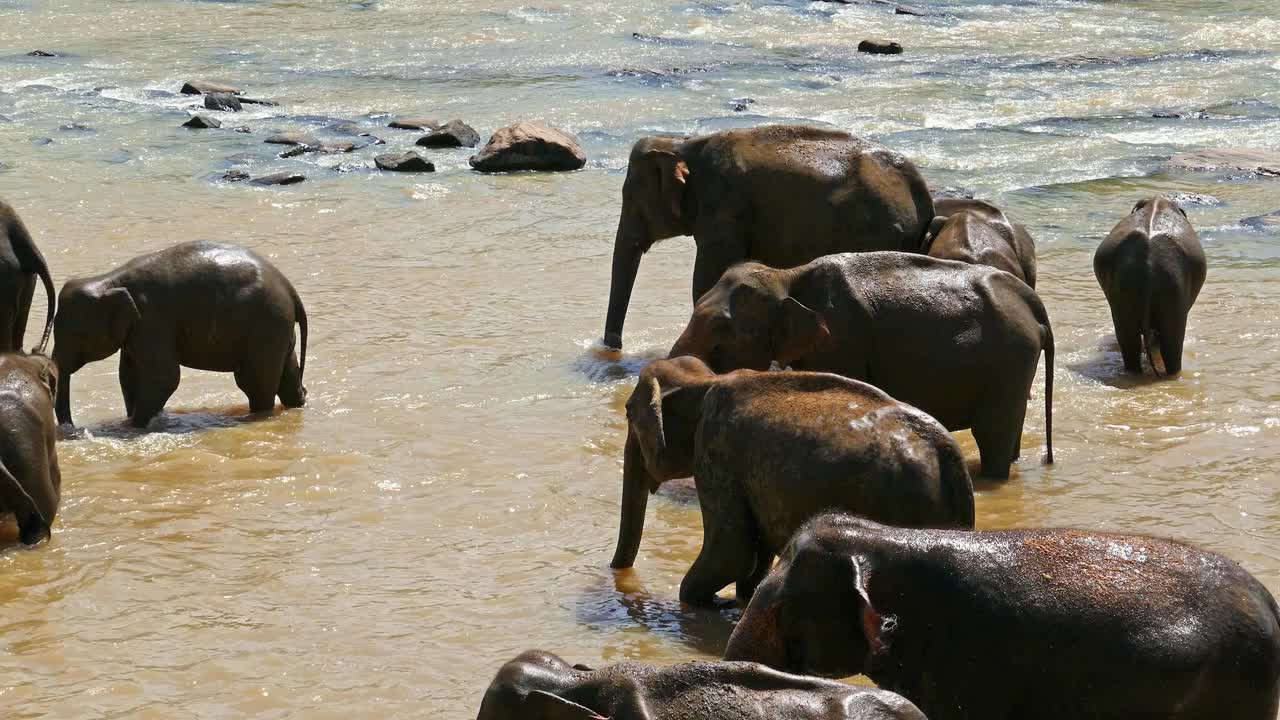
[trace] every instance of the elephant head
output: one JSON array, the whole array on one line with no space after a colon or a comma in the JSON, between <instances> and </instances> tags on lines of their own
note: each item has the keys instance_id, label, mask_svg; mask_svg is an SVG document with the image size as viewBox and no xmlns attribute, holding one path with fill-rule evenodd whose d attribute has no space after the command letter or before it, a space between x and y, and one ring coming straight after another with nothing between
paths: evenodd
<instances>
[{"instance_id":1,"label":"elephant head","mask_svg":"<svg viewBox=\"0 0 1280 720\"><path fill-rule=\"evenodd\" d=\"M621 349L623 324L642 255L657 241L681 235L692 235L695 204L688 202L689 168L681 153L681 138L651 137L638 141L633 147L623 188L622 208L616 235L613 255L610 294L603 342L608 347Z\"/></svg>"},{"instance_id":2,"label":"elephant head","mask_svg":"<svg viewBox=\"0 0 1280 720\"><path fill-rule=\"evenodd\" d=\"M62 381L57 396L57 419L60 424L70 424L72 420L70 408L70 376L86 364L106 358L123 347L134 327L141 317L134 300L127 288L110 286L106 283L69 280L59 295L59 306L54 325L55 341L53 359L61 373Z\"/></svg>"},{"instance_id":3,"label":"elephant head","mask_svg":"<svg viewBox=\"0 0 1280 720\"><path fill-rule=\"evenodd\" d=\"M717 373L740 369L767 370L774 361L784 366L797 362L821 345L830 335L824 317L789 295L792 271L775 269L756 263L744 263L728 269L715 286L700 299L686 328L671 350L670 356L690 355L702 359Z\"/></svg>"},{"instance_id":4,"label":"elephant head","mask_svg":"<svg viewBox=\"0 0 1280 720\"><path fill-rule=\"evenodd\" d=\"M815 518L797 531L769 576L758 587L729 640L724 660L755 661L787 672L828 677L844 677L867 672L878 655L888 650L897 620L892 616L882 616L873 604L869 590L875 578L875 563L870 554L849 554L850 537L873 523L850 515L827 514Z\"/></svg>"},{"instance_id":5,"label":"elephant head","mask_svg":"<svg viewBox=\"0 0 1280 720\"><path fill-rule=\"evenodd\" d=\"M477 720L605 720L595 712L558 694L571 689L579 680L579 675L590 669L583 666L572 666L556 655L540 651L526 651L501 668L484 695Z\"/></svg>"},{"instance_id":6,"label":"elephant head","mask_svg":"<svg viewBox=\"0 0 1280 720\"><path fill-rule=\"evenodd\" d=\"M624 458L622 507L618 541L611 568L632 567L642 536L648 496L669 479L692 476L694 461L694 439L701 416L702 401L717 376L702 362L694 357L654 361L642 371L636 387L626 404L628 427Z\"/></svg>"}]
</instances>

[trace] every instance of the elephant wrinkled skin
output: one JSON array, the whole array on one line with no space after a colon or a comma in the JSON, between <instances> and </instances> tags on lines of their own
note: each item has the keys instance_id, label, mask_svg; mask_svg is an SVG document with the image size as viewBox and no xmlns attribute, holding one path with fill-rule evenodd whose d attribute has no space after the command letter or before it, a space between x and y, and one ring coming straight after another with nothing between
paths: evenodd
<instances>
[{"instance_id":1,"label":"elephant wrinkled skin","mask_svg":"<svg viewBox=\"0 0 1280 720\"><path fill-rule=\"evenodd\" d=\"M553 653L525 651L500 669L483 697L478 720L927 720L919 710L905 699L887 691L855 687L827 680L789 675L754 663L692 662L663 667L628 662L597 670L581 665L571 666Z\"/></svg>"},{"instance_id":2,"label":"elephant wrinkled skin","mask_svg":"<svg viewBox=\"0 0 1280 720\"><path fill-rule=\"evenodd\" d=\"M920 251L932 257L990 266L1009 272L1034 289L1037 279L1035 243L1023 225L1012 223L1000 209L980 199L934 199L935 215Z\"/></svg>"},{"instance_id":3,"label":"elephant wrinkled skin","mask_svg":"<svg viewBox=\"0 0 1280 720\"><path fill-rule=\"evenodd\" d=\"M37 354L5 353L0 355L0 450L0 513L9 512L16 517L21 543L33 545L48 537L59 506L61 478L56 449L57 431L53 408L58 381L58 370L50 358Z\"/></svg>"},{"instance_id":4,"label":"elephant wrinkled skin","mask_svg":"<svg viewBox=\"0 0 1280 720\"><path fill-rule=\"evenodd\" d=\"M0 200L0 352L16 352L22 349L31 303L34 295L35 279L40 278L48 297L47 322L36 352L45 352L55 318L55 292L47 262L14 209L6 202Z\"/></svg>"},{"instance_id":5,"label":"elephant wrinkled skin","mask_svg":"<svg viewBox=\"0 0 1280 720\"><path fill-rule=\"evenodd\" d=\"M952 431L971 428L981 454L983 476L1007 479L1010 465L1019 455L1027 401L1041 350L1046 358L1045 395L1047 462L1052 462L1052 411L1053 337L1047 313L1036 292L1010 274L990 267L897 252L833 254L796 268L780 270L749 262L734 267L700 300L688 324L669 354L698 356L719 373L740 368L764 370L774 362L800 370L832 372L875 385L899 401L923 410Z\"/></svg>"},{"instance_id":6,"label":"elephant wrinkled skin","mask_svg":"<svg viewBox=\"0 0 1280 720\"><path fill-rule=\"evenodd\" d=\"M1117 224L1094 254L1095 275L1107 299L1126 371L1141 374L1143 348L1156 375L1176 376L1181 370L1187 317L1206 279L1207 263L1197 235L1180 206L1163 194L1138 202L1130 215Z\"/></svg>"},{"instance_id":7,"label":"elephant wrinkled skin","mask_svg":"<svg viewBox=\"0 0 1280 720\"><path fill-rule=\"evenodd\" d=\"M773 571L761 584L730 639L725 659L758 661L782 670L837 677L860 673L915 702L932 720L1132 720L1140 717L1167 720L1275 720L1280 692L1280 611L1267 589L1238 565L1214 553L1154 537L1053 529L966 532L893 528L849 515L830 514L817 517L798 532Z\"/></svg>"},{"instance_id":8,"label":"elephant wrinkled skin","mask_svg":"<svg viewBox=\"0 0 1280 720\"><path fill-rule=\"evenodd\" d=\"M642 255L657 241L681 235L693 235L697 248L691 296L695 303L731 265L748 259L788 268L834 252L883 250L916 251L935 212L925 181L910 160L882 146L840 131L803 126L779 125L726 131L693 138L651 137L638 140L631 152L613 254L610 293L603 343L621 350L623 324Z\"/></svg>"},{"instance_id":9,"label":"elephant wrinkled skin","mask_svg":"<svg viewBox=\"0 0 1280 720\"><path fill-rule=\"evenodd\" d=\"M865 383L826 373L741 371L717 377L700 359L658 360L646 367L626 407L629 424L624 461L624 490L618 544L611 567L631 567L641 541L648 494L669 479L694 476L703 517L704 546L680 586L680 600L693 605L713 605L719 590L736 581L738 600L745 602L795 530L811 517L828 509L848 510L901 526L972 528L975 517L972 485L961 451L949 433L932 418Z\"/></svg>"},{"instance_id":10,"label":"elephant wrinkled skin","mask_svg":"<svg viewBox=\"0 0 1280 720\"><path fill-rule=\"evenodd\" d=\"M63 375L57 399L58 422L70 425L70 376L82 367L120 351L119 377L127 415L134 426L142 428L160 411L179 384L181 366L210 371L233 372L238 387L247 395L252 414L270 413L278 394L285 407L302 407L307 393L302 385L308 330L306 313L294 287L271 263L250 250L234 245L202 241L184 243L135 259L101 276L67 281L60 294L53 357ZM300 324L301 354L295 356L294 322Z\"/></svg>"}]
</instances>

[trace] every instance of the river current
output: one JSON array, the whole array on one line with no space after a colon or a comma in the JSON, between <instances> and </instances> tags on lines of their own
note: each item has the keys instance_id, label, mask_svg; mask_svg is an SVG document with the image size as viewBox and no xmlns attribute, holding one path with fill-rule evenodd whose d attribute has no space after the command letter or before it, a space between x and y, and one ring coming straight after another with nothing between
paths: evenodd
<instances>
[{"instance_id":1,"label":"river current","mask_svg":"<svg viewBox=\"0 0 1280 720\"><path fill-rule=\"evenodd\" d=\"M634 659L666 663L718 655L735 615L685 611L675 599L679 581L700 546L699 514L690 489L665 490L653 503L636 568L616 575L607 568L617 530L625 401L640 367L664 353L688 319L693 242L661 242L642 262L621 361L598 354L627 152L637 137L793 121L832 125L874 138L912 157L932 185L989 198L1030 229L1040 248L1040 286L1057 338L1055 465L1043 466L1042 381L1036 380L1021 459L1009 483L979 489L980 527L1063 526L1156 533L1224 552L1280 593L1280 229L1240 221L1280 209L1280 179L1167 170L1169 156L1196 147L1280 150L1280 12L1273 0L915 0L927 17L895 15L892 5L765 0L666 0L455 3L436 0L0 0L0 197L15 205L49 260L56 282L105 271L136 255L188 239L217 239L255 247L294 281L311 316L307 407L253 423L230 376L185 370L181 387L149 434L125 428L114 358L77 373L72 403L84 436L60 443L64 500L49 544L0 553L0 705L11 718L231 718L472 717L497 666L525 648L543 648L591 665ZM1183 377L1157 384L1126 378L1090 260L1097 244L1142 195L1178 192L1209 256L1209 277L1191 317ZM439 172L406 176L371 170L373 154L410 149L418 134L384 127L393 115L463 118L484 136L517 119L540 119L578 134L589 157L585 170L566 174L478 175L466 166L471 150L428 151ZM226 122L253 132L183 130L193 99L176 92L186 79L225 81L280 106L251 106ZM302 129L341 140L345 122L385 139L386 146L281 160L262 140L272 130ZM262 189L217 180L228 169L306 173L298 186ZM859 55L858 41L880 35L903 43L904 55ZM45 320L38 289L27 344Z\"/></svg>"}]
</instances>

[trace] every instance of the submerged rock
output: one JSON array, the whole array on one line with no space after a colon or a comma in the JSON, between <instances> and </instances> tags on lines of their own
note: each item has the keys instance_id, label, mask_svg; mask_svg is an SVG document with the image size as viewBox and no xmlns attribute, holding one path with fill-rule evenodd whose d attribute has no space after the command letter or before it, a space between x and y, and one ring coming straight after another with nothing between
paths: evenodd
<instances>
[{"instance_id":1,"label":"submerged rock","mask_svg":"<svg viewBox=\"0 0 1280 720\"><path fill-rule=\"evenodd\" d=\"M441 122L437 120L423 117L402 117L395 119L388 124L389 128L412 130L434 130L441 126Z\"/></svg>"},{"instance_id":2,"label":"submerged rock","mask_svg":"<svg viewBox=\"0 0 1280 720\"><path fill-rule=\"evenodd\" d=\"M287 131L274 134L265 139L264 143L270 144L293 145L301 145L311 147L318 147L321 145L320 141L311 135L300 131Z\"/></svg>"},{"instance_id":3,"label":"submerged rock","mask_svg":"<svg viewBox=\"0 0 1280 720\"><path fill-rule=\"evenodd\" d=\"M903 53L903 47L897 42L885 39L865 39L858 44L858 51L863 53L878 54L899 54Z\"/></svg>"},{"instance_id":4,"label":"submerged rock","mask_svg":"<svg viewBox=\"0 0 1280 720\"><path fill-rule=\"evenodd\" d=\"M236 169L225 171L221 179L226 182L237 182L247 180L251 177L246 171Z\"/></svg>"},{"instance_id":5,"label":"submerged rock","mask_svg":"<svg viewBox=\"0 0 1280 720\"><path fill-rule=\"evenodd\" d=\"M242 108L241 102L235 95L227 93L209 93L204 95L204 108L212 110L221 111L240 112Z\"/></svg>"},{"instance_id":6,"label":"submerged rock","mask_svg":"<svg viewBox=\"0 0 1280 720\"><path fill-rule=\"evenodd\" d=\"M59 54L43 50L38 49L26 53L27 56L34 57L42 57L46 58L53 57L58 57Z\"/></svg>"},{"instance_id":7,"label":"submerged rock","mask_svg":"<svg viewBox=\"0 0 1280 720\"><path fill-rule=\"evenodd\" d=\"M212 129L221 127L221 122L216 118L202 114L197 114L182 125L184 127L196 129Z\"/></svg>"},{"instance_id":8,"label":"submerged rock","mask_svg":"<svg viewBox=\"0 0 1280 720\"><path fill-rule=\"evenodd\" d=\"M483 172L498 172L528 170L551 171L570 171L582 168L586 162L586 157L576 137L569 133L535 122L521 122L496 131L481 152L470 158L469 163L475 170Z\"/></svg>"},{"instance_id":9,"label":"submerged rock","mask_svg":"<svg viewBox=\"0 0 1280 720\"><path fill-rule=\"evenodd\" d=\"M375 165L379 170L398 172L435 172L435 167L433 163L423 158L414 151L409 151L403 154L386 154L375 157Z\"/></svg>"},{"instance_id":10,"label":"submerged rock","mask_svg":"<svg viewBox=\"0 0 1280 720\"><path fill-rule=\"evenodd\" d=\"M306 179L304 175L298 173L286 172L280 172L253 178L250 182L256 185L270 186L277 185L290 185L300 183Z\"/></svg>"},{"instance_id":11,"label":"submerged rock","mask_svg":"<svg viewBox=\"0 0 1280 720\"><path fill-rule=\"evenodd\" d=\"M462 121L455 118L427 135L417 140L416 145L426 147L475 147L480 141L480 136L474 129Z\"/></svg>"},{"instance_id":12,"label":"submerged rock","mask_svg":"<svg viewBox=\"0 0 1280 720\"><path fill-rule=\"evenodd\" d=\"M196 95L211 93L224 93L236 95L242 94L240 90L231 86L204 81L196 80L186 82L179 91L181 94Z\"/></svg>"},{"instance_id":13,"label":"submerged rock","mask_svg":"<svg viewBox=\"0 0 1280 720\"><path fill-rule=\"evenodd\" d=\"M752 98L731 99L728 104L731 111L736 112L745 112L750 106L755 104L756 100Z\"/></svg>"},{"instance_id":14,"label":"submerged rock","mask_svg":"<svg viewBox=\"0 0 1280 720\"><path fill-rule=\"evenodd\" d=\"M1280 210L1267 214L1245 218L1240 221L1240 224L1252 230L1265 231L1280 231Z\"/></svg>"},{"instance_id":15,"label":"submerged rock","mask_svg":"<svg viewBox=\"0 0 1280 720\"><path fill-rule=\"evenodd\" d=\"M78 122L70 122L59 126L58 130L64 132L74 132L87 133L94 132L93 128Z\"/></svg>"},{"instance_id":16,"label":"submerged rock","mask_svg":"<svg viewBox=\"0 0 1280 720\"><path fill-rule=\"evenodd\" d=\"M1205 149L1176 154L1167 163L1165 167L1176 170L1205 171L1237 171L1259 176L1280 177L1280 153L1271 151L1256 149Z\"/></svg>"},{"instance_id":17,"label":"submerged rock","mask_svg":"<svg viewBox=\"0 0 1280 720\"><path fill-rule=\"evenodd\" d=\"M233 128L233 131L239 133L248 134L252 132L251 128L248 126L240 126Z\"/></svg>"},{"instance_id":18,"label":"submerged rock","mask_svg":"<svg viewBox=\"0 0 1280 720\"><path fill-rule=\"evenodd\" d=\"M910 5L900 5L895 8L895 14L924 17L929 14L927 11Z\"/></svg>"}]
</instances>

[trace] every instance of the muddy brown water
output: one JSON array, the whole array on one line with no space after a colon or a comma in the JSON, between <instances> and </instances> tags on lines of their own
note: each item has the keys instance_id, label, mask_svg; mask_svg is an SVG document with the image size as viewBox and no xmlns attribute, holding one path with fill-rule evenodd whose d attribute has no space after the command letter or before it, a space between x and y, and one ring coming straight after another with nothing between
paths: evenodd
<instances>
[{"instance_id":1,"label":"muddy brown water","mask_svg":"<svg viewBox=\"0 0 1280 720\"><path fill-rule=\"evenodd\" d=\"M0 706L13 718L472 717L496 667L522 649L539 646L577 662L676 661L717 655L733 616L682 610L674 597L700 543L699 514L688 487L668 489L653 503L635 570L616 574L607 569L617 527L624 402L639 367L664 353L687 319L693 243L672 239L645 257L627 323L627 354L618 362L592 350L603 324L611 247L628 147L638 136L795 120L829 123L878 138L917 160L933 186L963 188L997 201L1040 243L1040 287L1057 334L1055 466L1043 467L1042 384L1037 380L1015 478L978 494L981 527L1058 525L1157 533L1222 551L1280 591L1280 234L1238 222L1280 208L1280 181L1162 171L1171 153L1198 146L1280 148L1280 22L1268 2L914 2L936 12L929 18L894 16L886 7L760 0L444 4L438 0L284 1L0 0L0 195L18 207L62 283L180 240L211 238L246 244L269 256L298 286L311 318L307 408L252 423L230 376L187 371L166 415L146 435L124 428L114 358L76 374L74 406L85 435L60 444L65 499L48 545L0 553ZM1125 377L1090 261L1094 246L1138 198L1155 191L1208 194L1186 206L1210 258L1209 278L1191 319L1184 376L1158 384ZM383 127L395 113L463 117L484 135L516 117L541 118L579 134L591 159L585 171L561 175L478 176L466 168L467 150L430 152L437 174L405 177L371 171L373 154L408 149L416 135ZM281 102L227 119L254 132L180 130L190 100L174 93L190 77L226 81ZM347 155L280 160L261 140L270 130L305 129L340 140L336 124L350 121L388 142ZM229 169L305 171L303 185L269 190L216 182ZM870 35L891 35L909 49L898 58L860 57L852 48ZM1155 120L1156 109L1206 115ZM62 56L27 58L36 47Z\"/></svg>"}]
</instances>

